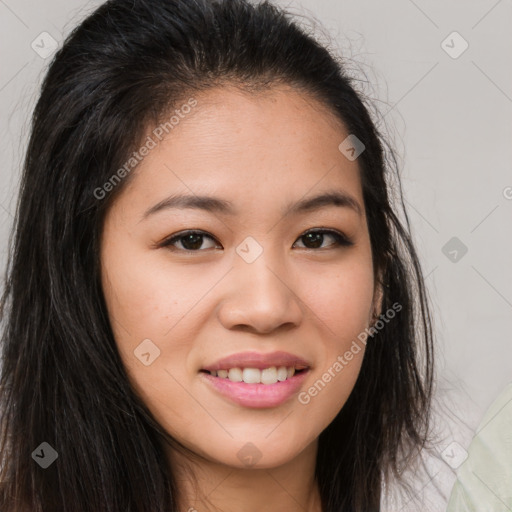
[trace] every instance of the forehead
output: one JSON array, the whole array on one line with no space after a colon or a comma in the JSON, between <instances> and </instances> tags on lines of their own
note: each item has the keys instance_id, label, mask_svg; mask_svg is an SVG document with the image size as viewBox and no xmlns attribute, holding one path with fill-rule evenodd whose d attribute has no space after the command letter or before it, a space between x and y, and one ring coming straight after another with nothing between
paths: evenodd
<instances>
[{"instance_id":1,"label":"forehead","mask_svg":"<svg viewBox=\"0 0 512 512\"><path fill-rule=\"evenodd\" d=\"M288 86L278 86L256 93L245 91L233 86L225 86L203 92L194 97L197 105L190 114L180 117L179 125L164 137L177 143L192 142L199 150L204 145L229 151L229 155L237 156L257 148L263 156L269 155L276 156L276 148L278 153L289 157L289 151L304 153L309 152L318 159L319 144L333 142L326 140L332 137L336 140L348 134L341 120L325 105L310 95ZM287 143L284 147L281 142Z\"/></svg>"},{"instance_id":2,"label":"forehead","mask_svg":"<svg viewBox=\"0 0 512 512\"><path fill-rule=\"evenodd\" d=\"M345 158L338 147L349 134L341 121L321 103L311 96L288 87L277 87L256 93L248 93L233 87L221 87L195 95L196 106L186 114L180 115L179 120L160 141L155 135L155 126L147 132L157 144L138 165L128 188L128 195L137 193L137 201L132 204L156 202L171 193L182 192L201 195L210 194L224 197L232 202L264 206L271 202L288 203L310 194L335 188L344 190L362 201L358 163Z\"/></svg>"}]
</instances>

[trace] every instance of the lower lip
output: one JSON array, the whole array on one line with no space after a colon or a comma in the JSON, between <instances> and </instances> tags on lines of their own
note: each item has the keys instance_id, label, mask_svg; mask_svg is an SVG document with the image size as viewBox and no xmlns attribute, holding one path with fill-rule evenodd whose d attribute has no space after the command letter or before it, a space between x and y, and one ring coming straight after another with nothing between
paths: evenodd
<instances>
[{"instance_id":1,"label":"lower lip","mask_svg":"<svg viewBox=\"0 0 512 512\"><path fill-rule=\"evenodd\" d=\"M241 406L255 408L267 408L279 406L285 402L298 391L310 370L305 370L284 381L279 381L273 384L250 384L242 382L234 382L226 378L215 377L208 373L200 372L203 378L218 392Z\"/></svg>"}]
</instances>

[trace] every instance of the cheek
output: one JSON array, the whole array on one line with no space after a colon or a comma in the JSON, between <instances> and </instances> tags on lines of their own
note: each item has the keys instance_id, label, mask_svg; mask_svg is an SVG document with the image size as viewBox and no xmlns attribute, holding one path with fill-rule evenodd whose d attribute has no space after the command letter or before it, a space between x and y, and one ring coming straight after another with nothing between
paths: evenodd
<instances>
[{"instance_id":1,"label":"cheek","mask_svg":"<svg viewBox=\"0 0 512 512\"><path fill-rule=\"evenodd\" d=\"M121 257L122 251L113 250L104 253L105 261L103 284L108 307L113 323L116 339L133 342L147 338L162 339L188 314L201 299L208 287L207 279L198 279L198 272L190 268L182 268L170 265L165 258L152 258L143 252L139 256Z\"/></svg>"},{"instance_id":2,"label":"cheek","mask_svg":"<svg viewBox=\"0 0 512 512\"><path fill-rule=\"evenodd\" d=\"M328 344L333 348L343 349L349 338L355 337L367 327L370 319L374 287L374 279L372 267L371 256L359 253L357 257L352 258L340 265L334 272L332 268L316 269L314 273L302 273L300 289L313 320L323 325L327 335L326 340L331 340Z\"/></svg>"},{"instance_id":3,"label":"cheek","mask_svg":"<svg viewBox=\"0 0 512 512\"><path fill-rule=\"evenodd\" d=\"M122 250L104 251L103 287L116 344L134 391L149 408L160 423L164 424L169 432L179 438L180 431L189 429L187 416L182 413L190 408L190 393L181 383L187 382L186 363L189 357L191 348L190 340L195 336L195 325L190 320L194 312L193 308L204 293L204 288L185 272L172 271L165 263L151 262L151 258L134 256L132 248L130 257L121 258ZM149 353L147 366L143 361L145 353ZM170 423L166 420L177 417L182 419Z\"/></svg>"},{"instance_id":4,"label":"cheek","mask_svg":"<svg viewBox=\"0 0 512 512\"><path fill-rule=\"evenodd\" d=\"M134 387L150 402L155 399L157 407L162 390L168 389L174 382L166 370L170 370L174 375L177 360L181 364L187 360L190 349L186 339L195 335L191 330L195 327L191 322L187 322L194 305L204 292L196 281L185 273L174 270L164 261L154 261L145 250L136 251L133 247L129 248L120 243L107 246L102 253L102 282L110 320L118 350ZM175 401L179 407L180 397L179 393L175 393ZM165 400L159 406L166 408Z\"/></svg>"},{"instance_id":5,"label":"cheek","mask_svg":"<svg viewBox=\"0 0 512 512\"><path fill-rule=\"evenodd\" d=\"M331 268L324 274L317 272L310 280L302 281L303 291L312 320L323 334L320 337L322 341L316 349L320 357L320 363L304 390L298 397L298 401L308 412L308 417L315 417L322 421L324 428L328 425L344 405L354 386L359 374L365 352L366 330L368 326L372 303L374 282L371 257L362 256L340 266L338 271L333 273ZM319 426L311 424L311 429Z\"/></svg>"}]
</instances>

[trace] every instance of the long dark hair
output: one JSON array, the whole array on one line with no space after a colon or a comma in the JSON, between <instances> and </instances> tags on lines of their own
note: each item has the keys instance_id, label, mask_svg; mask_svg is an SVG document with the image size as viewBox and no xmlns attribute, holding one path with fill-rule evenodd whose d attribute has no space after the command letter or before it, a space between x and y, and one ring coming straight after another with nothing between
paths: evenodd
<instances>
[{"instance_id":1,"label":"long dark hair","mask_svg":"<svg viewBox=\"0 0 512 512\"><path fill-rule=\"evenodd\" d=\"M366 147L358 159L376 276L384 288L382 312L401 304L400 313L369 339L360 374L351 395L337 417L320 435L316 475L320 487L324 512L378 511L383 483L400 474L402 465L428 441L433 375L432 323L426 290L403 202L396 158L372 120L366 99L344 69L343 62L282 10L266 2L255 5L246 0L111 0L102 5L69 35L50 63L33 116L31 134L24 164L1 310L3 324L1 381L0 506L1 512L40 511L113 511L162 512L176 511L177 485L161 448L167 435L129 385L108 318L99 277L99 233L108 207L130 179L129 175L104 198L98 198L97 189L107 183L145 138L147 126L156 126L173 109L196 92L228 84L255 91L279 84L289 85L323 102ZM58 460L45 470L35 463L33 452L45 441L58 453ZM391 205L391 191L401 200L401 214Z\"/></svg>"}]
</instances>

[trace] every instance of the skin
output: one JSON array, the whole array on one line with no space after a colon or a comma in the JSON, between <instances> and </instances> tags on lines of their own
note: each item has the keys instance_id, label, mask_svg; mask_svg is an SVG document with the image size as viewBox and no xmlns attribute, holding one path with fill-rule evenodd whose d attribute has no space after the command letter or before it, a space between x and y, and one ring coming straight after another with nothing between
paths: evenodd
<instances>
[{"instance_id":1,"label":"skin","mask_svg":"<svg viewBox=\"0 0 512 512\"><path fill-rule=\"evenodd\" d=\"M322 511L314 475L318 437L344 405L356 381L364 353L364 348L307 404L300 403L296 395L278 407L258 409L239 406L205 385L198 370L224 356L248 350L264 353L282 350L301 356L312 364L301 391L309 389L370 324L373 312L380 314L379 292L373 274L371 249L357 161L349 161L337 147L350 133L328 110L304 93L281 86L251 96L227 85L195 96L199 104L144 158L106 215L101 243L102 283L116 342L133 386L160 424L189 451L188 455L168 446L166 452L180 482L180 510L267 511ZM144 212L173 193L208 194L231 201L239 213L233 216L194 209L164 209L142 220ZM328 205L312 211L286 217L281 213L284 206L323 191L341 190L358 201L363 215L350 208ZM158 247L160 242L188 228L207 232L195 251L186 251L183 239L168 247ZM343 247L328 233L315 246L302 236L313 227L338 230L353 241L353 246ZM147 367L133 353L143 339L150 339L160 350L160 355ZM254 238L264 251L250 264L235 251L248 235ZM236 454L250 441L260 453L260 460L250 468ZM188 467L199 485L195 489L183 472Z\"/></svg>"}]
</instances>

